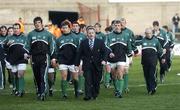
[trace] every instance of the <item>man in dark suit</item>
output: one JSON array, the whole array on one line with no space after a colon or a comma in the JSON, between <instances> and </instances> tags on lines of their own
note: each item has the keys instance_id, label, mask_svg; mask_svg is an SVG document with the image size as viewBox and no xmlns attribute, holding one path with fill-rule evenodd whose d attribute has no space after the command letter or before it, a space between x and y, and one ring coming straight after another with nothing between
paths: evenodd
<instances>
[{"instance_id":1,"label":"man in dark suit","mask_svg":"<svg viewBox=\"0 0 180 110\"><path fill-rule=\"evenodd\" d=\"M174 33L178 32L178 27L180 19L179 14L177 12L174 17L173 15L172 21L174 26L174 28L173 32L176 32Z\"/></svg>"},{"instance_id":2,"label":"man in dark suit","mask_svg":"<svg viewBox=\"0 0 180 110\"><path fill-rule=\"evenodd\" d=\"M103 40L101 40L94 37L96 36L94 27L90 26L86 29L87 31L87 39L83 40L80 45L77 56L76 61L76 69L78 69L78 67L80 64L80 59L84 60L83 61L82 70L84 71L85 83L85 95L84 100L87 101L91 99L96 99L99 93L100 86L100 82L102 75L102 68L105 63L106 63L107 55L106 48L104 43Z\"/></svg>"}]
</instances>

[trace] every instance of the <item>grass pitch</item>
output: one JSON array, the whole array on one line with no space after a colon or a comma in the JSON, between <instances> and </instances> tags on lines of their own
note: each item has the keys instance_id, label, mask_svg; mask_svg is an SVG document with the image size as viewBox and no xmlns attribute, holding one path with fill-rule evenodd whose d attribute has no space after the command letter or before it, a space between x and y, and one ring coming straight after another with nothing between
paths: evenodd
<instances>
[{"instance_id":1,"label":"grass pitch","mask_svg":"<svg viewBox=\"0 0 180 110\"><path fill-rule=\"evenodd\" d=\"M36 100L35 90L33 81L33 77L30 66L28 69L25 76L25 80L26 82L25 87L26 93L23 98L18 97L11 95L10 96L11 91L8 87L8 85L7 85L5 90L0 90L0 110L180 110L180 76L177 75L177 73L180 73L180 57L174 57L171 71L167 73L164 84L158 84L157 92L154 96L147 95L142 68L140 62L140 57L134 58L134 62L129 72L129 86L130 92L127 94L123 94L123 99L115 98L113 92L113 87L112 85L110 89L105 89L103 85L102 85L100 90L100 94L97 100L89 101L87 102L83 101L83 96L77 99L74 96L72 86L69 86L68 96L68 100L64 100L61 98L60 91L60 75L58 71L57 76L57 80L56 80L54 96L52 97L48 97L48 99L44 102ZM159 75L158 73L158 77L159 79Z\"/></svg>"}]
</instances>

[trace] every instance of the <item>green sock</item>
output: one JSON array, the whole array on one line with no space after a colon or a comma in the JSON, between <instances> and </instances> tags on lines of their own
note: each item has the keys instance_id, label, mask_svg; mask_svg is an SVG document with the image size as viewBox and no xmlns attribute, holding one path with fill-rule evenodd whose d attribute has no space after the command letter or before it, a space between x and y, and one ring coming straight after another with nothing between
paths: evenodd
<instances>
[{"instance_id":1,"label":"green sock","mask_svg":"<svg viewBox=\"0 0 180 110\"><path fill-rule=\"evenodd\" d=\"M113 81L115 89L115 91L120 91L120 87L119 89L120 85L119 87L119 81L116 79L113 80Z\"/></svg>"},{"instance_id":2,"label":"green sock","mask_svg":"<svg viewBox=\"0 0 180 110\"><path fill-rule=\"evenodd\" d=\"M65 95L67 95L67 81L65 80L61 80L61 85L62 93L63 97Z\"/></svg>"},{"instance_id":3,"label":"green sock","mask_svg":"<svg viewBox=\"0 0 180 110\"><path fill-rule=\"evenodd\" d=\"M121 93L122 93L124 86L123 88L124 84L124 79L120 79L118 80L119 84L119 89Z\"/></svg>"},{"instance_id":4,"label":"green sock","mask_svg":"<svg viewBox=\"0 0 180 110\"><path fill-rule=\"evenodd\" d=\"M107 72L105 74L105 85L108 85L110 80L110 74L111 73Z\"/></svg>"},{"instance_id":5,"label":"green sock","mask_svg":"<svg viewBox=\"0 0 180 110\"><path fill-rule=\"evenodd\" d=\"M78 86L78 90L83 90L84 84L84 79L83 75L79 75L79 81Z\"/></svg>"},{"instance_id":6,"label":"green sock","mask_svg":"<svg viewBox=\"0 0 180 110\"><path fill-rule=\"evenodd\" d=\"M129 80L128 75L126 72L126 75L125 73L123 77L124 81L124 89L128 89L128 78Z\"/></svg>"},{"instance_id":7,"label":"green sock","mask_svg":"<svg viewBox=\"0 0 180 110\"><path fill-rule=\"evenodd\" d=\"M18 78L19 92L23 92L24 90L24 77L19 77L21 78Z\"/></svg>"}]
</instances>

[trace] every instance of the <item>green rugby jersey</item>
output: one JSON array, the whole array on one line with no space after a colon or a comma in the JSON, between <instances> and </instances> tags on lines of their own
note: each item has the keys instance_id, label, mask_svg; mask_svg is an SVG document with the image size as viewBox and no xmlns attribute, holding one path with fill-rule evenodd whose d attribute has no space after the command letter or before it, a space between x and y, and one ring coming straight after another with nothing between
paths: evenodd
<instances>
[{"instance_id":1,"label":"green rugby jersey","mask_svg":"<svg viewBox=\"0 0 180 110\"><path fill-rule=\"evenodd\" d=\"M155 38L156 36L159 41L162 47L162 48L166 48L168 44L168 40L166 34L166 32L164 30L160 29L159 28L159 32L157 32L153 30L153 36L154 34Z\"/></svg>"},{"instance_id":2,"label":"green rugby jersey","mask_svg":"<svg viewBox=\"0 0 180 110\"><path fill-rule=\"evenodd\" d=\"M167 32L166 36L167 36L169 47L169 48L173 48L175 44L174 43L174 38L172 33L171 32Z\"/></svg>"},{"instance_id":3,"label":"green rugby jersey","mask_svg":"<svg viewBox=\"0 0 180 110\"><path fill-rule=\"evenodd\" d=\"M27 42L26 49L29 50L29 51L31 55L43 55L48 54L52 57L54 55L55 49L55 44L54 37L51 33L44 29L40 31L39 31L35 29L36 30L31 31L28 35L27 38Z\"/></svg>"},{"instance_id":4,"label":"green rugby jersey","mask_svg":"<svg viewBox=\"0 0 180 110\"><path fill-rule=\"evenodd\" d=\"M0 44L4 44L7 38L7 36L4 36L0 35Z\"/></svg>"},{"instance_id":5,"label":"green rugby jersey","mask_svg":"<svg viewBox=\"0 0 180 110\"><path fill-rule=\"evenodd\" d=\"M20 35L16 35L8 36L6 41L8 48L8 57L10 64L15 65L23 63L28 63L26 59L24 59L24 54L29 52L25 49L26 41L27 43L27 38L22 32ZM8 44L10 41L11 43L8 45Z\"/></svg>"},{"instance_id":6,"label":"green rugby jersey","mask_svg":"<svg viewBox=\"0 0 180 110\"><path fill-rule=\"evenodd\" d=\"M122 32L124 32L128 34L127 36L131 43L132 50L133 50L136 55L138 52L138 50L135 44L135 37L133 31L128 28L124 28L123 30L122 28Z\"/></svg>"},{"instance_id":7,"label":"green rugby jersey","mask_svg":"<svg viewBox=\"0 0 180 110\"><path fill-rule=\"evenodd\" d=\"M78 45L80 45L81 41L87 38L86 35L80 32L81 33L76 33L72 32L76 35L74 36L77 40L78 38Z\"/></svg>"},{"instance_id":8,"label":"green rugby jersey","mask_svg":"<svg viewBox=\"0 0 180 110\"><path fill-rule=\"evenodd\" d=\"M103 40L105 42L106 41L106 37L104 33L100 32L96 32L96 38Z\"/></svg>"},{"instance_id":9,"label":"green rugby jersey","mask_svg":"<svg viewBox=\"0 0 180 110\"><path fill-rule=\"evenodd\" d=\"M126 55L128 55L128 57L132 56L132 48L130 40L128 38L128 34L123 32L117 33L118 32L113 32L107 35L107 45L111 51L111 52L115 54L115 57L114 58L110 58L110 62L125 61L126 61Z\"/></svg>"},{"instance_id":10,"label":"green rugby jersey","mask_svg":"<svg viewBox=\"0 0 180 110\"><path fill-rule=\"evenodd\" d=\"M59 64L63 64L70 65L74 64L75 59L77 51L77 48L79 44L79 40L74 33L71 32L67 34L63 34L60 38L56 39L56 46L57 50L56 48L57 57Z\"/></svg>"},{"instance_id":11,"label":"green rugby jersey","mask_svg":"<svg viewBox=\"0 0 180 110\"><path fill-rule=\"evenodd\" d=\"M151 64L156 65L157 63L158 58L162 58L164 54L163 55L163 50L161 45L157 38L153 36L151 39L147 38L146 37L142 39L141 43L142 47L142 59L141 63L143 64L147 64L147 63Z\"/></svg>"}]
</instances>

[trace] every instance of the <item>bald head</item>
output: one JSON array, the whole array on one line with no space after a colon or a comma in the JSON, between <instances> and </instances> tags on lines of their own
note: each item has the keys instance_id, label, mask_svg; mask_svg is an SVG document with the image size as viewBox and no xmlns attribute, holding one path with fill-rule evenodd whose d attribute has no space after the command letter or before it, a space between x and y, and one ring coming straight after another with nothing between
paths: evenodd
<instances>
[{"instance_id":1,"label":"bald head","mask_svg":"<svg viewBox=\"0 0 180 110\"><path fill-rule=\"evenodd\" d=\"M150 38L152 38L152 28L146 28L145 31L145 37Z\"/></svg>"}]
</instances>

